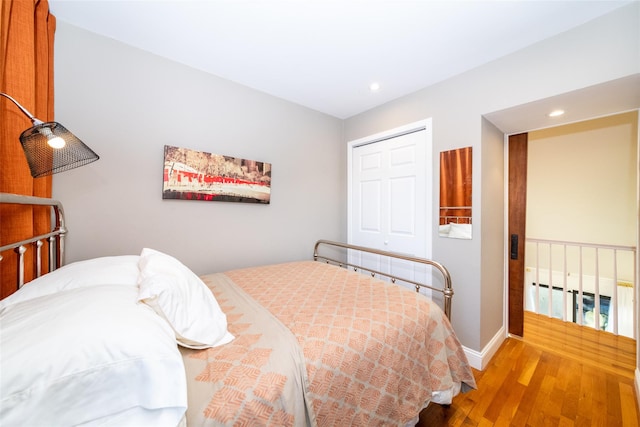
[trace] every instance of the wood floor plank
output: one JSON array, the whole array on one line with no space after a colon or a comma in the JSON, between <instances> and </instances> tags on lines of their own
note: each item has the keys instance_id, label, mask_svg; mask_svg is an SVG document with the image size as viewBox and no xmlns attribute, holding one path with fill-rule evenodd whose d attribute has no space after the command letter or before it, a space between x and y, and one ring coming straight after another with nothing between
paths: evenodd
<instances>
[{"instance_id":1,"label":"wood floor plank","mask_svg":"<svg viewBox=\"0 0 640 427\"><path fill-rule=\"evenodd\" d=\"M509 375L509 371L503 368L500 372L503 376L501 374L501 380L499 384L496 384L497 388L497 392L484 413L484 418L496 422L500 415L503 406L503 402L507 400L509 396L510 390L512 390L517 382Z\"/></svg>"},{"instance_id":2,"label":"wood floor plank","mask_svg":"<svg viewBox=\"0 0 640 427\"><path fill-rule=\"evenodd\" d=\"M547 367L541 357L539 357L535 370L531 373L531 377L527 385L527 387L519 406L515 417L523 418L523 421L529 424L531 420L535 423L538 417L536 400L539 394L541 394L541 389L544 377L546 374Z\"/></svg>"},{"instance_id":3,"label":"wood floor plank","mask_svg":"<svg viewBox=\"0 0 640 427\"><path fill-rule=\"evenodd\" d=\"M565 359L563 362L562 371L568 374L567 382L564 388L565 393L562 402L561 415L561 419L564 418L571 420L575 420L578 413L578 410L580 398L580 387L582 371L581 366L576 362Z\"/></svg>"},{"instance_id":4,"label":"wood floor plank","mask_svg":"<svg viewBox=\"0 0 640 427\"><path fill-rule=\"evenodd\" d=\"M597 368L593 363L583 363L574 358L567 358L560 354L542 349L521 339L509 338L503 344L484 371L474 371L479 389L456 396L450 406L429 405L421 414L417 427L436 426L559 426L589 427L596 426L607 426L638 427L639 412L635 392L634 380L606 369Z\"/></svg>"},{"instance_id":5,"label":"wood floor plank","mask_svg":"<svg viewBox=\"0 0 640 427\"><path fill-rule=\"evenodd\" d=\"M557 378L549 395L550 404L546 405L546 411L558 419L561 419L562 413L563 403L566 395L564 391L557 387Z\"/></svg>"},{"instance_id":6,"label":"wood floor plank","mask_svg":"<svg viewBox=\"0 0 640 427\"><path fill-rule=\"evenodd\" d=\"M615 420L617 424L621 424L622 420L621 405L619 383L615 378L611 376L607 376L606 381L606 399L605 401L607 417L611 420Z\"/></svg>"},{"instance_id":7,"label":"wood floor plank","mask_svg":"<svg viewBox=\"0 0 640 427\"><path fill-rule=\"evenodd\" d=\"M499 418L502 418L512 420L515 414L518 409L520 402L526 390L526 387L516 381L515 375L510 376L514 381L513 386L509 388L508 398L499 404L503 405L501 406Z\"/></svg>"},{"instance_id":8,"label":"wood floor plank","mask_svg":"<svg viewBox=\"0 0 640 427\"><path fill-rule=\"evenodd\" d=\"M507 427L511 425L510 419L502 416L499 416L494 423L494 426L497 427Z\"/></svg>"},{"instance_id":9,"label":"wood floor plank","mask_svg":"<svg viewBox=\"0 0 640 427\"><path fill-rule=\"evenodd\" d=\"M524 365L520 376L518 380L522 385L528 386L531 378L533 374L538 366L540 352L530 352L529 357L526 357L524 361Z\"/></svg>"},{"instance_id":10,"label":"wood floor plank","mask_svg":"<svg viewBox=\"0 0 640 427\"><path fill-rule=\"evenodd\" d=\"M524 322L524 335L526 341L547 350L562 354L565 358L570 358L596 366L601 369L605 369L611 372L633 378L635 371L636 349L635 340L567 322L525 311Z\"/></svg>"},{"instance_id":11,"label":"wood floor plank","mask_svg":"<svg viewBox=\"0 0 640 427\"><path fill-rule=\"evenodd\" d=\"M558 426L561 427L573 427L575 426L575 422L571 419L561 415Z\"/></svg>"},{"instance_id":12,"label":"wood floor plank","mask_svg":"<svg viewBox=\"0 0 640 427\"><path fill-rule=\"evenodd\" d=\"M639 415L636 409L637 402L635 396L633 384L624 383L619 384L621 401L622 425L626 427L637 426L639 421L638 417Z\"/></svg>"},{"instance_id":13,"label":"wood floor plank","mask_svg":"<svg viewBox=\"0 0 640 427\"><path fill-rule=\"evenodd\" d=\"M595 381L594 374L591 367L584 367L583 365L582 376L580 383L580 398L578 406L578 412L579 418L584 420L585 425L591 425L591 418L592 414L591 411L593 407L593 396L595 388Z\"/></svg>"}]
</instances>

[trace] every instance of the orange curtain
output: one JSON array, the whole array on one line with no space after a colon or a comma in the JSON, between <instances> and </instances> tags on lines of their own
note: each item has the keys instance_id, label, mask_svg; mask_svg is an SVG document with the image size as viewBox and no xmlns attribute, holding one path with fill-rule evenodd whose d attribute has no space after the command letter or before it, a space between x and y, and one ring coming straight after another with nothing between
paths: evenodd
<instances>
[{"instance_id":1,"label":"orange curtain","mask_svg":"<svg viewBox=\"0 0 640 427\"><path fill-rule=\"evenodd\" d=\"M53 47L55 27L55 17L50 14L47 0L1 0L0 8L0 91L11 96L32 114L42 121L53 121ZM51 197L51 176L32 179L19 139L20 133L31 126L30 120L8 99L0 96L0 192L47 197ZM49 231L50 221L48 209L35 209L18 206L0 206L0 246ZM17 258L13 251L6 251L1 254L4 259L0 262L1 296L3 298L15 291ZM30 247L26 254L25 282L32 278L33 251ZM47 249L45 244L43 248L44 255Z\"/></svg>"},{"instance_id":2,"label":"orange curtain","mask_svg":"<svg viewBox=\"0 0 640 427\"><path fill-rule=\"evenodd\" d=\"M446 207L454 209L447 209L444 213L442 208L440 216L445 215L455 217L468 217L471 215L472 197L472 146L460 149L452 150L440 153L440 207ZM441 224L445 223L441 217Z\"/></svg>"}]
</instances>

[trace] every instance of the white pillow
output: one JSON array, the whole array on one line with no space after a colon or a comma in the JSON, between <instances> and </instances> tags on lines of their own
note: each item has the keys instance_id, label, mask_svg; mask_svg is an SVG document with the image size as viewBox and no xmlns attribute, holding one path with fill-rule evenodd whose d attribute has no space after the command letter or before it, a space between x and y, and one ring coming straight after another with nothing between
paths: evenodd
<instances>
[{"instance_id":1,"label":"white pillow","mask_svg":"<svg viewBox=\"0 0 640 427\"><path fill-rule=\"evenodd\" d=\"M74 289L10 305L0 311L0 372L0 425L76 425L86 423L102 423L123 413L136 413L136 420L142 425L151 425L161 412L173 427L179 423L187 408L187 388L183 362L171 328L146 305L137 303L137 288L128 286L99 285L91 287ZM152 417L145 421L144 413L149 413Z\"/></svg>"},{"instance_id":2,"label":"white pillow","mask_svg":"<svg viewBox=\"0 0 640 427\"><path fill-rule=\"evenodd\" d=\"M50 295L65 290L105 284L118 285L127 285L136 286L138 275L138 255L127 255L125 256L113 256L97 258L72 263L64 266L50 273L46 274L27 283L17 291L0 302L0 309L9 305L46 295Z\"/></svg>"},{"instance_id":3,"label":"white pillow","mask_svg":"<svg viewBox=\"0 0 640 427\"><path fill-rule=\"evenodd\" d=\"M472 224L460 224L452 223L451 228L449 232L448 237L454 238L467 239L472 239L471 230Z\"/></svg>"},{"instance_id":4,"label":"white pillow","mask_svg":"<svg viewBox=\"0 0 640 427\"><path fill-rule=\"evenodd\" d=\"M439 225L439 236L448 236L451 228L451 224L446 224L442 225Z\"/></svg>"},{"instance_id":5,"label":"white pillow","mask_svg":"<svg viewBox=\"0 0 640 427\"><path fill-rule=\"evenodd\" d=\"M153 308L158 314L167 320L174 330L178 344L185 347L198 349L217 346L230 342L234 337L228 332L226 316L219 306L213 294L197 275L176 259L166 254L144 247L139 260L139 301L143 301Z\"/></svg>"}]
</instances>

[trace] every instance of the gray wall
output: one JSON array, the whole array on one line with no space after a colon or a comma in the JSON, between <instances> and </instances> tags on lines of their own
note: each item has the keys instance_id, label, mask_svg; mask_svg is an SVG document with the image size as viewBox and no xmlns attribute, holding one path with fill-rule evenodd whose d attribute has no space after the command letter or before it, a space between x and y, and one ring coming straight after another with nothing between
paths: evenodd
<instances>
[{"instance_id":1,"label":"gray wall","mask_svg":"<svg viewBox=\"0 0 640 427\"><path fill-rule=\"evenodd\" d=\"M54 176L53 196L63 202L68 218L67 262L107 255L136 254L145 246L173 254L199 274L258 264L312 258L313 243L320 238L343 240L345 234L346 154L342 141L342 121L142 51L58 21L55 49L56 118L99 154L102 158L93 164ZM271 205L221 202L162 200L163 145L168 145L273 163Z\"/></svg>"},{"instance_id":2,"label":"gray wall","mask_svg":"<svg viewBox=\"0 0 640 427\"><path fill-rule=\"evenodd\" d=\"M492 201L488 203L482 203L479 209L474 211L474 222L477 218L480 225L482 238L480 252L480 268L482 288L481 297L481 306L491 308L482 312L478 323L481 342L483 346L491 339L504 323L504 318L502 308L505 300L504 281L506 273L502 268L498 268L497 261L504 257L505 223L503 214L506 203L504 199L504 181L509 172L503 168L505 157L504 134L490 122L483 118L482 123L482 148L479 161L481 165L479 169L482 177L481 188L482 199ZM481 268L495 264L494 268Z\"/></svg>"},{"instance_id":3,"label":"gray wall","mask_svg":"<svg viewBox=\"0 0 640 427\"><path fill-rule=\"evenodd\" d=\"M353 140L429 117L433 118L434 171L438 170L438 152L471 145L474 149L473 206L474 220L473 239L468 241L435 237L433 244L433 257L450 268L454 285L453 325L463 344L480 352L502 327L503 303L503 279L505 270L503 209L505 205L504 186L500 179L504 169L504 154L496 143L499 131L483 120L483 115L638 73L640 69L639 3L635 3L577 28L445 81L398 99L345 121L345 141ZM438 194L439 176L435 173L434 194ZM437 217L437 201L433 201L433 217ZM435 223L433 233L437 235Z\"/></svg>"}]
</instances>

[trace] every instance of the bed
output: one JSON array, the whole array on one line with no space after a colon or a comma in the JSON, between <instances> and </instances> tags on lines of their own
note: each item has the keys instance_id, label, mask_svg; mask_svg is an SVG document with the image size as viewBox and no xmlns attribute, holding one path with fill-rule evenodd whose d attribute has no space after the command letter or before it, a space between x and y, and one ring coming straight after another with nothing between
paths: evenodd
<instances>
[{"instance_id":1,"label":"bed","mask_svg":"<svg viewBox=\"0 0 640 427\"><path fill-rule=\"evenodd\" d=\"M446 237L464 239L471 239L472 235L472 225L471 206L457 206L453 207L449 206L440 206L439 223L439 236Z\"/></svg>"},{"instance_id":2,"label":"bed","mask_svg":"<svg viewBox=\"0 0 640 427\"><path fill-rule=\"evenodd\" d=\"M444 310L421 294L393 282L404 281L419 290L424 284L398 277L382 280L380 271L363 271L339 251L368 251L364 248L326 241L316 242L313 259L206 274L198 277L174 256L146 247L139 254L103 257L63 265L65 228L61 204L52 200L0 194L0 203L52 205L54 211L52 233L0 247L0 255L9 251L37 250L35 265L39 266L40 241L45 241L51 271L21 286L14 294L0 301L0 400L0 425L48 424L53 425L167 425L256 426L415 425L420 411L430 403L448 404L455 395L476 387L474 376ZM452 293L447 269L432 261L400 256L404 262L425 262L441 276L445 287L432 289L443 296L449 314ZM375 256L396 255L380 251L372 251ZM320 253L330 248L330 257Z\"/></svg>"}]
</instances>

